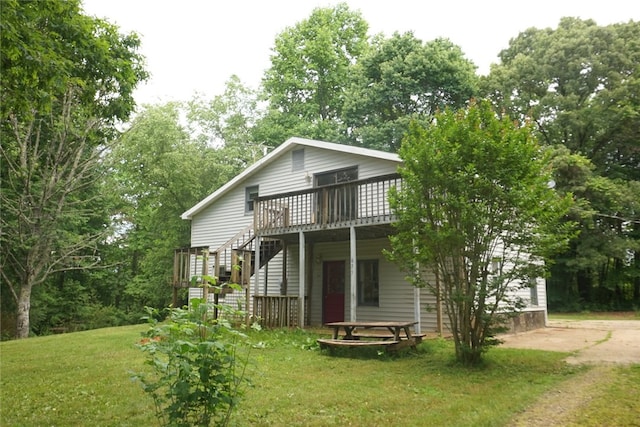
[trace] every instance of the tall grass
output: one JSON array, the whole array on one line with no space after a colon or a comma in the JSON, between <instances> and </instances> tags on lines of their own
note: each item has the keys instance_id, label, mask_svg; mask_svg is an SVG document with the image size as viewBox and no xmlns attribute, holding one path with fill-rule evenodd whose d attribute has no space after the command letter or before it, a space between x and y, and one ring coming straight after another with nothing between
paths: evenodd
<instances>
[{"instance_id":1,"label":"tall grass","mask_svg":"<svg viewBox=\"0 0 640 427\"><path fill-rule=\"evenodd\" d=\"M452 343L442 340L427 340L417 351L391 355L374 351L345 351L332 355L318 350L315 341L318 335L307 331L264 331L250 333L253 345L248 376L253 382L232 418L232 426L373 426L492 426L509 425L509 420L539 396L586 368L569 367L562 360L567 354L531 350L493 349L488 352L484 366L473 369L464 368L454 363ZM97 330L0 343L0 426L157 426L151 401L131 379L128 372L143 369L143 354L134 346L146 325ZM637 411L639 406L632 407L626 410ZM629 382L619 381L620 388Z\"/></svg>"}]
</instances>

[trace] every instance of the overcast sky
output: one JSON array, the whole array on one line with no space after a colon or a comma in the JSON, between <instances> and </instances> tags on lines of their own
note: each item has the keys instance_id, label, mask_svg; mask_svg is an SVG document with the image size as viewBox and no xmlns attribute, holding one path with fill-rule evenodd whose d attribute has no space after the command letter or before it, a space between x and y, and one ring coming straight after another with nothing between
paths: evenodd
<instances>
[{"instance_id":1,"label":"overcast sky","mask_svg":"<svg viewBox=\"0 0 640 427\"><path fill-rule=\"evenodd\" d=\"M238 75L244 84L256 88L267 67L276 36L285 29L308 17L315 7L331 7L340 1L294 0L83 0L86 14L105 19L119 26L123 32L136 31L142 39L141 53L146 57L150 80L136 91L137 103L154 103L172 100L188 100L197 92L209 98L222 93L225 83L232 74ZM561 17L569 16L595 20L599 25L640 20L640 2L636 0L542 0L534 1L498 0L391 0L347 0L350 9L360 11L370 27L369 34L384 33L387 37L396 32L411 31L424 42L443 36L460 46L465 55L479 67L479 73L487 74L490 64L498 61L497 54L508 46L509 40L528 28L556 28Z\"/></svg>"}]
</instances>

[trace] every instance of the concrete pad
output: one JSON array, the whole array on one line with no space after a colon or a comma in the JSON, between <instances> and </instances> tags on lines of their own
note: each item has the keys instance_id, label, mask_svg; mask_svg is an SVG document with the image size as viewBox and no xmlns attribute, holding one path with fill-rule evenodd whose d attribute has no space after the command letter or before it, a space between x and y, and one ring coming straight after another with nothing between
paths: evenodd
<instances>
[{"instance_id":1,"label":"concrete pad","mask_svg":"<svg viewBox=\"0 0 640 427\"><path fill-rule=\"evenodd\" d=\"M571 356L566 359L568 363L605 363L628 364L640 363L640 320L593 320L585 321L555 320L549 322L548 327L522 333L500 336L504 347L537 349L550 351L573 352Z\"/></svg>"}]
</instances>

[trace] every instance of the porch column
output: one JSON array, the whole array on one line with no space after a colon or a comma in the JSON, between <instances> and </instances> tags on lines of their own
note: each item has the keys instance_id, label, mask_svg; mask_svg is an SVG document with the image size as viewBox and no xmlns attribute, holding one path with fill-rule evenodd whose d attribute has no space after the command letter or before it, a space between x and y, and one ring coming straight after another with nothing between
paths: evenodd
<instances>
[{"instance_id":1,"label":"porch column","mask_svg":"<svg viewBox=\"0 0 640 427\"><path fill-rule=\"evenodd\" d=\"M350 230L350 321L355 323L356 319L357 297L357 261L356 244L357 244L355 227L351 225Z\"/></svg>"},{"instance_id":2,"label":"porch column","mask_svg":"<svg viewBox=\"0 0 640 427\"><path fill-rule=\"evenodd\" d=\"M416 321L415 329L416 333L421 333L421 293L419 287L414 287L414 321Z\"/></svg>"},{"instance_id":3,"label":"porch column","mask_svg":"<svg viewBox=\"0 0 640 427\"><path fill-rule=\"evenodd\" d=\"M299 231L299 306L298 310L299 314L298 326L303 329L305 325L304 321L305 317L305 300L306 278L306 269L305 236L303 231Z\"/></svg>"},{"instance_id":4,"label":"porch column","mask_svg":"<svg viewBox=\"0 0 640 427\"><path fill-rule=\"evenodd\" d=\"M261 240L260 235L255 235L254 266L254 295L259 295L260 275L260 262L261 264L260 255L260 250ZM251 302L247 301L247 305Z\"/></svg>"}]
</instances>

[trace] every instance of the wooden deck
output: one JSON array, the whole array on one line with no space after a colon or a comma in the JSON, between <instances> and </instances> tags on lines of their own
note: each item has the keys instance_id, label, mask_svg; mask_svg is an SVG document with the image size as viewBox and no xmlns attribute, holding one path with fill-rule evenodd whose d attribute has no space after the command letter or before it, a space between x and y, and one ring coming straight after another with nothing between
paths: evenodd
<instances>
[{"instance_id":1,"label":"wooden deck","mask_svg":"<svg viewBox=\"0 0 640 427\"><path fill-rule=\"evenodd\" d=\"M401 178L397 173L382 176L286 193L258 197L255 201L254 221L256 230L263 236L287 234L300 230L309 231L365 225L370 226L389 224L395 220L388 201L388 193L391 187L401 187Z\"/></svg>"}]
</instances>

